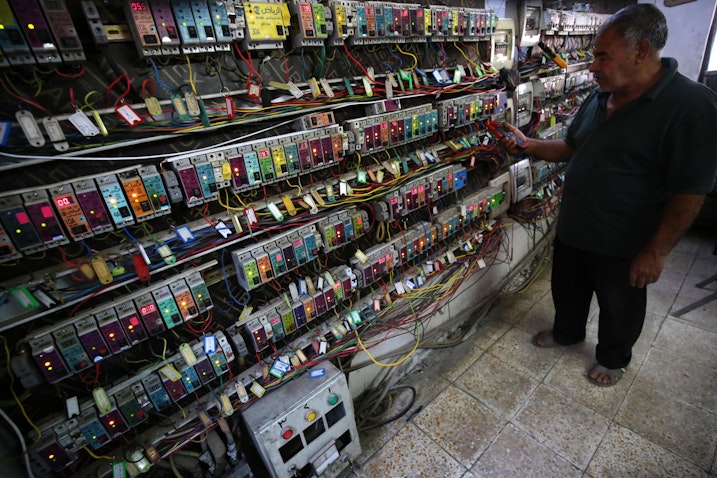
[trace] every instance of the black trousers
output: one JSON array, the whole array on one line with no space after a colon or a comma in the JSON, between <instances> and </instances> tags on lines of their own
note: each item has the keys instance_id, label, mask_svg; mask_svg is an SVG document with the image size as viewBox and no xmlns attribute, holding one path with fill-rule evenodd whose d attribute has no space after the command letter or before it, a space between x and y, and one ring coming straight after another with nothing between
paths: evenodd
<instances>
[{"instance_id":1,"label":"black trousers","mask_svg":"<svg viewBox=\"0 0 717 478\"><path fill-rule=\"evenodd\" d=\"M553 333L554 339L560 344L569 345L584 341L586 332L586 325L593 292L597 296L599 308L598 341L596 348L596 358L598 363L610 369L626 367L632 358L632 348L639 337L644 322L646 307L646 288L632 287L629 282L630 259L619 258L597 255L566 245L556 238L554 246L554 254L552 270L552 294L556 312Z\"/></svg>"}]
</instances>

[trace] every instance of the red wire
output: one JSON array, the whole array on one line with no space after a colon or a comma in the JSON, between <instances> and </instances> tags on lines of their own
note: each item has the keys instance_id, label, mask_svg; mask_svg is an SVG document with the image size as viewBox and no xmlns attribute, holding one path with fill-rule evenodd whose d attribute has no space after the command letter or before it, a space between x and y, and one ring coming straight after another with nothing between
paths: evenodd
<instances>
[{"instance_id":1,"label":"red wire","mask_svg":"<svg viewBox=\"0 0 717 478\"><path fill-rule=\"evenodd\" d=\"M100 371L100 361L96 361L95 364L95 378L93 383L93 387L94 389L97 385L99 379Z\"/></svg>"},{"instance_id":2,"label":"red wire","mask_svg":"<svg viewBox=\"0 0 717 478\"><path fill-rule=\"evenodd\" d=\"M67 74L63 73L56 67L53 71L59 76L66 79L77 79L83 76L86 72L86 65L82 62L80 72L73 74Z\"/></svg>"},{"instance_id":3,"label":"red wire","mask_svg":"<svg viewBox=\"0 0 717 478\"><path fill-rule=\"evenodd\" d=\"M248 59L244 56L238 46L238 43L234 42L234 48L237 53L240 57L247 65L249 69L249 74L247 79L247 83L251 82L251 77L255 75L258 77L260 83L262 82L262 78L258 71L254 68L251 59L251 55L249 51L247 53Z\"/></svg>"},{"instance_id":4,"label":"red wire","mask_svg":"<svg viewBox=\"0 0 717 478\"><path fill-rule=\"evenodd\" d=\"M357 65L358 65L361 70L371 83L377 84L377 82L372 79L363 65L349 52L348 47L346 41L344 44L344 49L349 58Z\"/></svg>"},{"instance_id":5,"label":"red wire","mask_svg":"<svg viewBox=\"0 0 717 478\"><path fill-rule=\"evenodd\" d=\"M149 85L151 89L151 92L149 96L154 96L155 94L155 87L154 83L151 79L147 78L142 83L142 96L143 98L147 98L146 93L146 85Z\"/></svg>"},{"instance_id":6,"label":"red wire","mask_svg":"<svg viewBox=\"0 0 717 478\"><path fill-rule=\"evenodd\" d=\"M51 111L37 103L34 102L28 99L18 95L10 91L5 83L3 79L0 79L0 84L7 93L11 96L32 106L42 111L49 116L53 116L52 115Z\"/></svg>"},{"instance_id":7,"label":"red wire","mask_svg":"<svg viewBox=\"0 0 717 478\"><path fill-rule=\"evenodd\" d=\"M106 101L107 107L112 106L110 98L111 93L113 88L123 80L124 80L126 84L126 88L124 92L120 95L114 103L115 107L128 95L131 89L131 84L129 76L125 74L122 74L115 79L109 86L106 93Z\"/></svg>"}]
</instances>

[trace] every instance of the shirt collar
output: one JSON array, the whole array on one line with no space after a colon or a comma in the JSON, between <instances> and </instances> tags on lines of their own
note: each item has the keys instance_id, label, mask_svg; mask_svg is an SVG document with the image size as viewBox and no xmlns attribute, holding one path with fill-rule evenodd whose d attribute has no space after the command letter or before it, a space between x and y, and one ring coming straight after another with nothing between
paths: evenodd
<instances>
[{"instance_id":1,"label":"shirt collar","mask_svg":"<svg viewBox=\"0 0 717 478\"><path fill-rule=\"evenodd\" d=\"M643 98L655 99L665 87L677 74L678 64L676 59L667 57L661 59L662 66L667 70L662 77L643 94Z\"/></svg>"}]
</instances>

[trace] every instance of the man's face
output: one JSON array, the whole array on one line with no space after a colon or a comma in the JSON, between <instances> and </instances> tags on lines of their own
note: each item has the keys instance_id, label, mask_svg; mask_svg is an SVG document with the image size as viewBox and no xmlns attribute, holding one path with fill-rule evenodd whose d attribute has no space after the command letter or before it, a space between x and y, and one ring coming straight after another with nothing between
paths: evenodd
<instances>
[{"instance_id":1,"label":"man's face","mask_svg":"<svg viewBox=\"0 0 717 478\"><path fill-rule=\"evenodd\" d=\"M637 48L628 48L625 39L616 33L611 27L597 35L593 49L594 59L588 70L593 73L596 80L602 91L611 93L620 92L626 89L633 80L637 64Z\"/></svg>"}]
</instances>

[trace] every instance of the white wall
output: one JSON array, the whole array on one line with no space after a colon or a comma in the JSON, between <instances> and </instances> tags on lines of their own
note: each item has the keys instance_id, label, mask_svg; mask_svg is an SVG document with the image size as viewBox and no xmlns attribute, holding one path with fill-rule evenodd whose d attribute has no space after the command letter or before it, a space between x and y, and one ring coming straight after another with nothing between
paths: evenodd
<instances>
[{"instance_id":1,"label":"white wall","mask_svg":"<svg viewBox=\"0 0 717 478\"><path fill-rule=\"evenodd\" d=\"M677 58L679 66L679 71L690 79L697 80L700 72L707 40L715 12L715 0L698 0L672 7L666 7L663 0L640 0L639 3L650 3L656 5L665 15L667 19L669 32L667 43L662 56Z\"/></svg>"}]
</instances>

